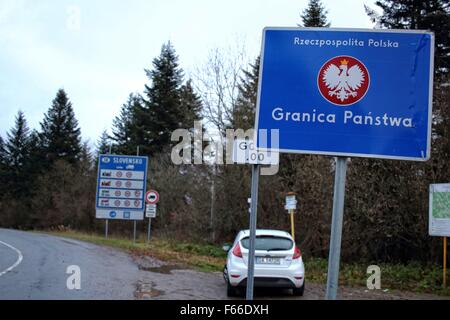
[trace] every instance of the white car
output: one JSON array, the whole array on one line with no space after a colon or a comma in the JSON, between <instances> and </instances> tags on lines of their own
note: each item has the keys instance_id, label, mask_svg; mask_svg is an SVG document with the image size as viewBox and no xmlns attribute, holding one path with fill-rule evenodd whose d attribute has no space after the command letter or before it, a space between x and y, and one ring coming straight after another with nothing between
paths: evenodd
<instances>
[{"instance_id":1,"label":"white car","mask_svg":"<svg viewBox=\"0 0 450 320\"><path fill-rule=\"evenodd\" d=\"M292 288L295 295L303 296L305 285L305 271L301 252L288 232L275 230L256 230L255 253L255 260L254 283L254 287ZM247 272L249 249L249 230L243 230L238 233L232 247L224 246L224 250L228 250L227 261L225 266L223 275L227 285L227 292L228 296L236 296L241 288L246 288L247 278Z\"/></svg>"}]
</instances>

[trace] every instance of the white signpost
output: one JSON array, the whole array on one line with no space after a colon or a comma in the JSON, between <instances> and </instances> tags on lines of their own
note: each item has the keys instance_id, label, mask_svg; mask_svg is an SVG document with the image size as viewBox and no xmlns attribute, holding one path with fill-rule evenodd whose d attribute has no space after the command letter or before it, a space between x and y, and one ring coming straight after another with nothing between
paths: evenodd
<instances>
[{"instance_id":1,"label":"white signpost","mask_svg":"<svg viewBox=\"0 0 450 320\"><path fill-rule=\"evenodd\" d=\"M438 236L443 237L443 287L446 288L446 276L447 254L447 237L450 237L450 184L430 184L429 203L429 236Z\"/></svg>"},{"instance_id":2,"label":"white signpost","mask_svg":"<svg viewBox=\"0 0 450 320\"><path fill-rule=\"evenodd\" d=\"M157 205L155 204L147 204L146 207L146 218L156 218Z\"/></svg>"},{"instance_id":3,"label":"white signpost","mask_svg":"<svg viewBox=\"0 0 450 320\"><path fill-rule=\"evenodd\" d=\"M249 164L272 165L277 165L279 162L279 153L274 151L273 152L267 151L257 151L254 143L252 140L236 139L234 142L232 157L233 162L240 164Z\"/></svg>"},{"instance_id":4,"label":"white signpost","mask_svg":"<svg viewBox=\"0 0 450 320\"><path fill-rule=\"evenodd\" d=\"M290 216L291 226L291 234L295 242L295 234L294 215L295 211L297 208L297 202L296 198L295 193L291 192L286 196L285 210L287 210Z\"/></svg>"},{"instance_id":5,"label":"white signpost","mask_svg":"<svg viewBox=\"0 0 450 320\"><path fill-rule=\"evenodd\" d=\"M429 235L432 236L450 237L450 184L432 184L430 187L430 195L429 218Z\"/></svg>"},{"instance_id":6,"label":"white signpost","mask_svg":"<svg viewBox=\"0 0 450 320\"><path fill-rule=\"evenodd\" d=\"M159 201L159 194L156 190L151 190L146 193L145 197L146 205L146 210L145 214L148 219L149 217L148 232L148 236L147 241L150 242L151 236L151 220L152 218L156 218L157 204Z\"/></svg>"},{"instance_id":7,"label":"white signpost","mask_svg":"<svg viewBox=\"0 0 450 320\"><path fill-rule=\"evenodd\" d=\"M297 206L297 201L295 195L289 195L285 197L287 198L286 199L285 210L296 210Z\"/></svg>"}]
</instances>

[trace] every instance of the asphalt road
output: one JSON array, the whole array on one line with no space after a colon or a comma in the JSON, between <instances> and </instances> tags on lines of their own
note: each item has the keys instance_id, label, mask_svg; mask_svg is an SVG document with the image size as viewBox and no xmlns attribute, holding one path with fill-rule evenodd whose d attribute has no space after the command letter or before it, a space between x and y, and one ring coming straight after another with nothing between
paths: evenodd
<instances>
[{"instance_id":1,"label":"asphalt road","mask_svg":"<svg viewBox=\"0 0 450 320\"><path fill-rule=\"evenodd\" d=\"M133 299L151 300L158 299L168 300L227 299L225 283L220 272L211 273L201 272L165 262L150 256L141 256L131 255L123 251L69 239L40 234L0 229L0 300L19 299L50 299L54 300L91 299L124 300ZM368 290L362 287L346 287L340 286L338 295L338 299L441 299L445 297L426 294L419 294L389 290ZM301 297L293 296L289 290L255 289L255 299L297 299L312 300L323 299L325 295L325 285L306 282L305 296ZM67 279L72 275L66 273L68 266L77 265L81 271L81 290L71 290L67 288Z\"/></svg>"},{"instance_id":2,"label":"asphalt road","mask_svg":"<svg viewBox=\"0 0 450 320\"><path fill-rule=\"evenodd\" d=\"M0 299L61 299L65 300L76 299L134 299L137 284L140 278L140 271L129 255L123 252L78 241L32 233L0 229ZM68 267L74 265L79 266L81 273L80 281L81 285L81 290L69 290L66 284L70 274L66 273ZM20 256L24 257L19 261Z\"/></svg>"}]
</instances>

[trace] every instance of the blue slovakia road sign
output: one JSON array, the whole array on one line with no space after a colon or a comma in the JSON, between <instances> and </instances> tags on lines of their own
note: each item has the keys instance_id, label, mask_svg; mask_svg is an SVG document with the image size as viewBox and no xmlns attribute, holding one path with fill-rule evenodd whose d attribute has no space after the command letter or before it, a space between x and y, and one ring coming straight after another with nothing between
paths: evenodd
<instances>
[{"instance_id":1,"label":"blue slovakia road sign","mask_svg":"<svg viewBox=\"0 0 450 320\"><path fill-rule=\"evenodd\" d=\"M343 29L286 28L264 28L256 122L257 148L277 150L281 152L412 160L425 161L430 157L431 120L432 109L434 34L422 31ZM271 147L269 143L260 137L260 129L279 129L279 147Z\"/></svg>"},{"instance_id":2,"label":"blue slovakia road sign","mask_svg":"<svg viewBox=\"0 0 450 320\"><path fill-rule=\"evenodd\" d=\"M147 165L148 157L130 156L106 155L100 155L99 159L96 200L96 217L100 219L115 219L144 220L146 186L147 174Z\"/></svg>"}]
</instances>

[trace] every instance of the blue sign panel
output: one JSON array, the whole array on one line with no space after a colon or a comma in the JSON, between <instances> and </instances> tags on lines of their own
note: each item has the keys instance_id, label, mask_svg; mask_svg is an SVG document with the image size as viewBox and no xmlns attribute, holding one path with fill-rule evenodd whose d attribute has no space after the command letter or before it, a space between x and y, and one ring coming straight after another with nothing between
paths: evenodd
<instances>
[{"instance_id":1,"label":"blue sign panel","mask_svg":"<svg viewBox=\"0 0 450 320\"><path fill-rule=\"evenodd\" d=\"M266 28L264 31L256 121L257 147L261 149L270 149L282 152L397 159L426 161L430 156L431 118L432 106L434 35L425 31L293 28ZM261 129L271 130L279 129L279 146L274 146L261 136Z\"/></svg>"},{"instance_id":2,"label":"blue sign panel","mask_svg":"<svg viewBox=\"0 0 450 320\"><path fill-rule=\"evenodd\" d=\"M99 160L96 199L96 217L102 219L120 219L143 220L145 208L145 199L147 175L147 167L148 157L105 155L99 155Z\"/></svg>"}]
</instances>

